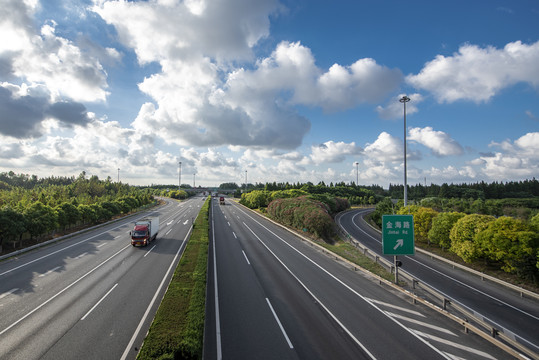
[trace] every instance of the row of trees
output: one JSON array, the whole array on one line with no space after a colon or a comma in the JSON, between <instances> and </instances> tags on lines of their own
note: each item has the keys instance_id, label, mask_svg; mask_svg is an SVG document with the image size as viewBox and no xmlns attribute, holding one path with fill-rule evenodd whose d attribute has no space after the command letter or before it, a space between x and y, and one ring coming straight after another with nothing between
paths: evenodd
<instances>
[{"instance_id":1,"label":"row of trees","mask_svg":"<svg viewBox=\"0 0 539 360\"><path fill-rule=\"evenodd\" d=\"M483 181L477 183L467 184L449 184L445 183L441 185L433 184L427 185L417 184L408 186L408 198L418 200L427 197L477 199L483 199L524 198L539 197L539 181L534 178L530 180L505 182L498 182L486 183ZM397 199L403 197L404 187L403 185L390 184L386 196Z\"/></svg>"},{"instance_id":2,"label":"row of trees","mask_svg":"<svg viewBox=\"0 0 539 360\"><path fill-rule=\"evenodd\" d=\"M108 179L103 181L94 176L87 178L84 172L77 178L56 178L38 179L34 176L8 174L8 180L12 181L0 191L0 253L5 242L10 242L16 249L16 245L23 246L23 240L28 238L32 240L43 235L65 230L74 226L92 224L111 219L115 216L128 213L140 207L154 202L152 191L119 183L113 183ZM67 181L65 185L59 184L58 179Z\"/></svg>"},{"instance_id":3,"label":"row of trees","mask_svg":"<svg viewBox=\"0 0 539 360\"><path fill-rule=\"evenodd\" d=\"M466 262L482 261L500 268L507 273L514 273L523 278L539 283L539 213L527 220L506 216L497 217L481 214L467 214L455 211L445 212L439 212L432 208L415 205L397 208L390 200L386 199L378 204L371 218L381 226L381 215L386 214L410 214L414 216L414 229L416 241L435 245L454 253Z\"/></svg>"}]
</instances>

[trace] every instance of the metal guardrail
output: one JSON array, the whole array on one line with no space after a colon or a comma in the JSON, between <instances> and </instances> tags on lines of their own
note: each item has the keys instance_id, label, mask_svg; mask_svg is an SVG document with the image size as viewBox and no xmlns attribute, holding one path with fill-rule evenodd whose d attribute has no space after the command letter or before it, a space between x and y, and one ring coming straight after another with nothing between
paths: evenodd
<instances>
[{"instance_id":1,"label":"metal guardrail","mask_svg":"<svg viewBox=\"0 0 539 360\"><path fill-rule=\"evenodd\" d=\"M497 328L485 321L484 317L468 309L463 305L441 293L437 290L415 278L410 274L404 271L399 271L399 277L404 278L411 284L412 292L408 291L398 285L381 278L379 278L380 283L384 283L404 293L410 297L414 303L420 302L441 313L453 320L464 326L465 332L471 331L497 346L511 355L521 359L527 359L526 355L533 359L539 360L539 354L516 340L515 335L509 332L506 334L503 329ZM393 263L380 256L375 252L361 243L338 225L338 231L342 238L353 245L365 255L386 268L389 272L394 273L395 268ZM428 301L438 302L440 306ZM418 295L419 291L423 292L422 296Z\"/></svg>"}]
</instances>

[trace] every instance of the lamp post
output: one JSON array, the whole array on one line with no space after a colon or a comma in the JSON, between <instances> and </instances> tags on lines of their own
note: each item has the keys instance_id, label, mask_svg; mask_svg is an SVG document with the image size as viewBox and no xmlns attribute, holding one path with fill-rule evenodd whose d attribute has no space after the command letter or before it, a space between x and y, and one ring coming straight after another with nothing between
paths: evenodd
<instances>
[{"instance_id":1,"label":"lamp post","mask_svg":"<svg viewBox=\"0 0 539 360\"><path fill-rule=\"evenodd\" d=\"M406 208L407 204L407 150L406 135L407 131L406 120L406 103L410 101L410 98L405 95L399 101L404 104L404 205Z\"/></svg>"},{"instance_id":2,"label":"lamp post","mask_svg":"<svg viewBox=\"0 0 539 360\"><path fill-rule=\"evenodd\" d=\"M116 169L118 170L118 184L120 181L120 168Z\"/></svg>"},{"instance_id":3,"label":"lamp post","mask_svg":"<svg viewBox=\"0 0 539 360\"><path fill-rule=\"evenodd\" d=\"M359 162L355 162L356 168L356 186L358 186L359 180L358 174L358 170Z\"/></svg>"},{"instance_id":4,"label":"lamp post","mask_svg":"<svg viewBox=\"0 0 539 360\"><path fill-rule=\"evenodd\" d=\"M247 190L247 170L245 170L245 190Z\"/></svg>"},{"instance_id":5,"label":"lamp post","mask_svg":"<svg viewBox=\"0 0 539 360\"><path fill-rule=\"evenodd\" d=\"M181 167L182 163L180 160L179 165L179 190L181 190Z\"/></svg>"}]
</instances>

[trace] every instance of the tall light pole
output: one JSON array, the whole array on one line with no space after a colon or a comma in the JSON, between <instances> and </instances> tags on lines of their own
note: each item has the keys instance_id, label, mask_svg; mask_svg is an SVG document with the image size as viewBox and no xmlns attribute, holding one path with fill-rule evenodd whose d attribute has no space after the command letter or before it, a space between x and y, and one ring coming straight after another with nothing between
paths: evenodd
<instances>
[{"instance_id":1,"label":"tall light pole","mask_svg":"<svg viewBox=\"0 0 539 360\"><path fill-rule=\"evenodd\" d=\"M358 170L359 162L355 162L356 168L356 186L358 186L359 180L358 174L359 174Z\"/></svg>"},{"instance_id":2,"label":"tall light pole","mask_svg":"<svg viewBox=\"0 0 539 360\"><path fill-rule=\"evenodd\" d=\"M407 132L406 117L406 103L410 101L410 98L405 95L399 101L404 104L404 206L407 206L407 147L406 136Z\"/></svg>"},{"instance_id":3,"label":"tall light pole","mask_svg":"<svg viewBox=\"0 0 539 360\"><path fill-rule=\"evenodd\" d=\"M120 168L116 169L118 170L118 182L120 182Z\"/></svg>"},{"instance_id":4,"label":"tall light pole","mask_svg":"<svg viewBox=\"0 0 539 360\"><path fill-rule=\"evenodd\" d=\"M194 172L193 177L193 188L197 187L195 185L195 175L196 175Z\"/></svg>"},{"instance_id":5,"label":"tall light pole","mask_svg":"<svg viewBox=\"0 0 539 360\"><path fill-rule=\"evenodd\" d=\"M247 170L245 170L245 188L247 191Z\"/></svg>"},{"instance_id":6,"label":"tall light pole","mask_svg":"<svg viewBox=\"0 0 539 360\"><path fill-rule=\"evenodd\" d=\"M181 190L181 167L182 163L180 160L179 165L179 190Z\"/></svg>"}]
</instances>

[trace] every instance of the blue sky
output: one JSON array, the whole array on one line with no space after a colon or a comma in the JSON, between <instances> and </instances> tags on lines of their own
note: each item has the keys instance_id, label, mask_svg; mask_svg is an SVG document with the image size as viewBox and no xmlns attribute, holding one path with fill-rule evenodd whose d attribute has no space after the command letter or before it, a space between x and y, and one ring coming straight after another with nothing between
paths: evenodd
<instances>
[{"instance_id":1,"label":"blue sky","mask_svg":"<svg viewBox=\"0 0 539 360\"><path fill-rule=\"evenodd\" d=\"M191 0L116 1L96 0L0 0L0 30L5 40L0 45L0 170L47 176L87 174L117 180L119 167L121 181L137 185L178 183L179 160L182 164L182 183L210 186L226 182L251 182L354 182L383 185L403 183L403 106L398 100L405 94L411 98L407 106L408 183L461 183L523 180L539 176L539 4L535 1L408 1L237 0L217 1Z\"/></svg>"}]
</instances>

